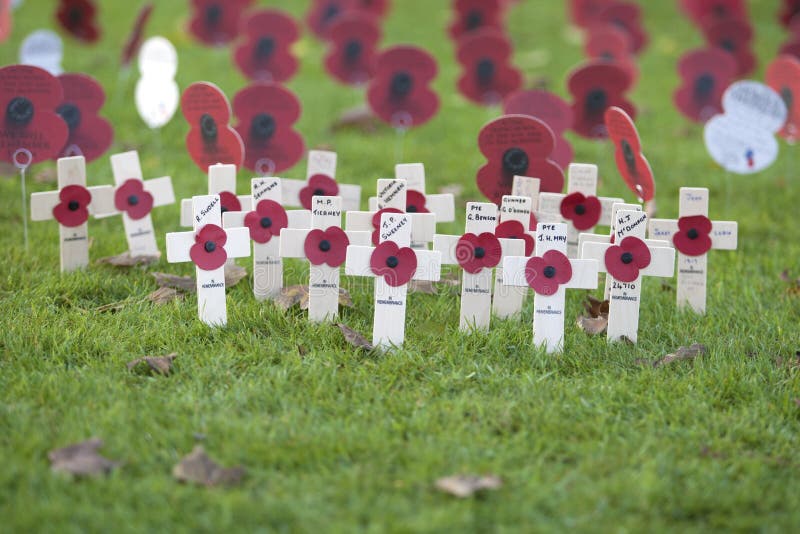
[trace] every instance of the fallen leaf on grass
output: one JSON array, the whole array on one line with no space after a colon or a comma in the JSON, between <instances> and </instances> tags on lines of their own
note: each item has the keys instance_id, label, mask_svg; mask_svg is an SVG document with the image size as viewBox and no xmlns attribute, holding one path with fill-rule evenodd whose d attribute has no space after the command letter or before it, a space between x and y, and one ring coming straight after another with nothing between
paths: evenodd
<instances>
[{"instance_id":1,"label":"fallen leaf on grass","mask_svg":"<svg viewBox=\"0 0 800 534\"><path fill-rule=\"evenodd\" d=\"M172 353L168 355L160 357L148 357L138 358L126 364L129 371L148 369L163 375L169 375L172 369L173 360L177 357L177 353Z\"/></svg>"},{"instance_id":2,"label":"fallen leaf on grass","mask_svg":"<svg viewBox=\"0 0 800 534\"><path fill-rule=\"evenodd\" d=\"M62 472L78 476L92 476L107 473L121 464L101 456L97 451L103 446L103 441L98 438L92 438L86 441L50 451L48 455L53 471Z\"/></svg>"},{"instance_id":3,"label":"fallen leaf on grass","mask_svg":"<svg viewBox=\"0 0 800 534\"><path fill-rule=\"evenodd\" d=\"M374 350L374 347L363 335L342 323L337 323L338 328L340 329L346 341L351 345L357 348L362 348L368 351Z\"/></svg>"},{"instance_id":4,"label":"fallen leaf on grass","mask_svg":"<svg viewBox=\"0 0 800 534\"><path fill-rule=\"evenodd\" d=\"M160 258L160 254L156 255L140 255L132 256L129 251L127 251L119 255L101 258L97 260L97 264L108 264L113 266L122 267L146 266L157 262Z\"/></svg>"},{"instance_id":5,"label":"fallen leaf on grass","mask_svg":"<svg viewBox=\"0 0 800 534\"><path fill-rule=\"evenodd\" d=\"M226 264L224 269L225 275L225 280L226 288L232 287L239 283L242 279L246 278L248 273L246 269L240 266L233 264Z\"/></svg>"},{"instance_id":6,"label":"fallen leaf on grass","mask_svg":"<svg viewBox=\"0 0 800 534\"><path fill-rule=\"evenodd\" d=\"M668 354L652 363L652 367L658 367L682 360L692 360L700 356L707 354L708 350L706 346L702 344L697 343L687 347L680 347L673 353Z\"/></svg>"},{"instance_id":7,"label":"fallen leaf on grass","mask_svg":"<svg viewBox=\"0 0 800 534\"><path fill-rule=\"evenodd\" d=\"M466 498L471 496L478 492L489 490L495 490L501 488L503 483L500 477L493 475L482 476L470 475L455 475L438 479L435 484L436 488L441 491L455 496L461 498Z\"/></svg>"},{"instance_id":8,"label":"fallen leaf on grass","mask_svg":"<svg viewBox=\"0 0 800 534\"><path fill-rule=\"evenodd\" d=\"M350 294L346 289L339 287L339 297L338 301L340 306L343 306L351 308L354 307L354 303Z\"/></svg>"},{"instance_id":9,"label":"fallen leaf on grass","mask_svg":"<svg viewBox=\"0 0 800 534\"><path fill-rule=\"evenodd\" d=\"M381 124L377 118L366 105L362 105L344 111L331 125L331 130L334 132L346 129L354 129L364 133L373 133L377 131Z\"/></svg>"},{"instance_id":10,"label":"fallen leaf on grass","mask_svg":"<svg viewBox=\"0 0 800 534\"><path fill-rule=\"evenodd\" d=\"M579 316L577 320L577 326L582 330L589 335L599 335L606 332L608 324L609 300L600 300L588 294L583 306L587 314Z\"/></svg>"},{"instance_id":11,"label":"fallen leaf on grass","mask_svg":"<svg viewBox=\"0 0 800 534\"><path fill-rule=\"evenodd\" d=\"M166 287L188 292L192 292L196 291L196 286L194 277L188 276L182 276L159 272L152 272L151 274L155 279L160 288Z\"/></svg>"},{"instance_id":12,"label":"fallen leaf on grass","mask_svg":"<svg viewBox=\"0 0 800 534\"><path fill-rule=\"evenodd\" d=\"M279 307L285 311L298 304L301 310L307 310L309 305L309 297L308 286L302 285L295 285L282 288L281 293L274 301ZM339 287L339 297L338 301L339 305L352 308L354 305L351 295L346 289Z\"/></svg>"},{"instance_id":13,"label":"fallen leaf on grass","mask_svg":"<svg viewBox=\"0 0 800 534\"><path fill-rule=\"evenodd\" d=\"M165 304L174 300L183 298L183 294L171 287L161 287L148 295L147 299L153 303L158 305Z\"/></svg>"},{"instance_id":14,"label":"fallen leaf on grass","mask_svg":"<svg viewBox=\"0 0 800 534\"><path fill-rule=\"evenodd\" d=\"M786 292L791 295L796 296L800 296L800 278L793 278L787 269L782 272L780 277L787 285Z\"/></svg>"},{"instance_id":15,"label":"fallen leaf on grass","mask_svg":"<svg viewBox=\"0 0 800 534\"><path fill-rule=\"evenodd\" d=\"M243 467L223 468L208 457L202 446L196 445L190 454L184 457L179 463L174 466L172 473L175 478L182 482L189 482L207 486L232 485L240 483L246 472Z\"/></svg>"}]
</instances>

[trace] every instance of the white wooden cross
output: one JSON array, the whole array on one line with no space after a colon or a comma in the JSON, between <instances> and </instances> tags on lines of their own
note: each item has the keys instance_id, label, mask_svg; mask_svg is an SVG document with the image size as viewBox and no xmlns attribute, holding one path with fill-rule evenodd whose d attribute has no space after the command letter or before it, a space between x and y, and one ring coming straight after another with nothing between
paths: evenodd
<instances>
[{"instance_id":1,"label":"white wooden cross","mask_svg":"<svg viewBox=\"0 0 800 534\"><path fill-rule=\"evenodd\" d=\"M226 259L250 256L249 230L243 227L222 229L221 204L219 195L194 196L192 200L194 217L193 231L168 233L166 237L167 257L168 262L173 263L194 261L196 265L196 276L198 308L198 314L201 321L210 326L224 326L227 322L225 274L225 260L215 261L213 265L205 265L206 257L212 254L217 256L212 259L217 260L221 257ZM205 237L211 233L223 236L224 242L218 238L210 239ZM225 253L221 256L220 248Z\"/></svg>"},{"instance_id":2,"label":"white wooden cross","mask_svg":"<svg viewBox=\"0 0 800 534\"><path fill-rule=\"evenodd\" d=\"M310 229L288 228L282 230L280 242L280 256L285 257L309 259L306 250L306 242L312 231L328 231L333 227L340 229L343 200L342 197L314 196L312 202ZM309 260L309 321L318 322L335 319L339 310L340 264L332 265L325 263L315 264ZM370 241L370 232L346 231L349 243L362 244L367 245ZM330 251L330 242L324 250L323 243L319 243L320 250ZM347 252L342 249L342 264Z\"/></svg>"},{"instance_id":3,"label":"white wooden cross","mask_svg":"<svg viewBox=\"0 0 800 534\"><path fill-rule=\"evenodd\" d=\"M378 236L378 228L372 224L380 210L391 209L406 212L406 197L408 189L408 184L406 180L396 179L377 179L378 198L377 210L365 211L347 211L346 216L346 226L348 230L373 232L373 245L377 245L379 241ZM416 247L427 248L428 243L432 242L436 227L436 215L432 213L410 213L411 226L411 238L412 246Z\"/></svg>"},{"instance_id":4,"label":"white wooden cross","mask_svg":"<svg viewBox=\"0 0 800 534\"><path fill-rule=\"evenodd\" d=\"M579 236L580 232L591 233L595 226L588 227L580 230L575 227L574 221L562 217L561 212L562 201L569 195L578 193L587 197L596 197L600 204L600 215L596 225L610 226L611 222L611 209L614 203L621 203L624 199L607 197L597 197L598 170L596 165L571 163L568 170L567 194L555 193L541 193L539 200L539 213L555 216L568 224L568 240L567 255L571 258L577 258L579 253ZM581 213L586 211L586 206L582 204L575 210Z\"/></svg>"},{"instance_id":5,"label":"white wooden cross","mask_svg":"<svg viewBox=\"0 0 800 534\"><path fill-rule=\"evenodd\" d=\"M58 191L35 193L31 194L31 220L42 221L62 218L61 213L72 212L72 215L87 209L86 219L71 221L66 225L59 222L60 230L60 258L61 272L68 272L88 266L89 260L89 247L88 224L86 220L89 215L108 214L114 212L114 190L112 186L100 186L86 187L86 177L85 160L83 155L57 159ZM88 203L83 202L83 195L75 196L72 194L80 190L88 191Z\"/></svg>"},{"instance_id":6,"label":"white wooden cross","mask_svg":"<svg viewBox=\"0 0 800 534\"><path fill-rule=\"evenodd\" d=\"M426 194L425 171L423 163L413 163L409 164L397 164L395 167L395 179L406 180L408 191L415 191L423 195L425 199L425 206L427 210L435 215L437 223L446 222L451 222L455 220L455 209L454 196L451 194ZM369 210L374 211L378 210L379 201L378 197L370 197L368 202Z\"/></svg>"},{"instance_id":7,"label":"white wooden cross","mask_svg":"<svg viewBox=\"0 0 800 534\"><path fill-rule=\"evenodd\" d=\"M607 277L611 282L607 336L609 342L626 338L632 342L637 342L642 278L646 276L672 277L674 273L675 250L668 246L658 246L648 245L644 240L647 223L647 215L639 211L620 210L616 212L614 244L593 242L588 242L583 245L581 258L599 261L599 271L608 273ZM640 268L632 270L636 276L626 280L617 279L608 269L621 266L632 267L638 264ZM649 253L644 256L628 252L632 246L638 246Z\"/></svg>"},{"instance_id":8,"label":"white wooden cross","mask_svg":"<svg viewBox=\"0 0 800 534\"><path fill-rule=\"evenodd\" d=\"M380 243L379 247L359 246L348 246L345 273L351 276L375 277L374 301L373 345L382 347L401 346L404 340L408 286L408 281L393 274L391 269L408 267L404 263L410 256L416 258L416 266L409 278L416 280L438 281L440 277L441 263L441 254L437 251L410 248L412 226L411 215L402 213L385 213L381 215L380 234ZM377 265L382 258L376 254L376 268L386 270L386 274L376 273L372 266L373 255L384 251L389 242L396 244L398 256L390 256L382 260L385 265ZM395 281L390 284L387 279ZM398 258L402 255L399 265Z\"/></svg>"},{"instance_id":9,"label":"white wooden cross","mask_svg":"<svg viewBox=\"0 0 800 534\"><path fill-rule=\"evenodd\" d=\"M464 244L458 246L463 236L435 234L434 239L434 250L441 252L441 264L458 265L465 260L496 256L497 263L481 267L479 271L472 273L463 268L460 316L460 330L489 330L492 307L492 282L494 267L500 265L504 256L511 255L524 256L525 242L519 239L497 239L494 234L498 216L498 207L493 203L468 202L466 213L465 237L481 239L486 232L500 246L499 250L486 250L485 246ZM513 197L526 202L530 200L520 197Z\"/></svg>"},{"instance_id":10,"label":"white wooden cross","mask_svg":"<svg viewBox=\"0 0 800 534\"><path fill-rule=\"evenodd\" d=\"M282 179L283 199L282 204L287 207L301 207L300 191L308 185L308 181L312 176L320 174L336 180L337 160L337 153L332 151L310 150L308 154L306 180L288 179ZM361 187L357 185L344 184L337 182L338 190L338 196L342 197L342 204L344 211L356 210L360 209ZM322 196L320 191L313 196Z\"/></svg>"},{"instance_id":11,"label":"white wooden cross","mask_svg":"<svg viewBox=\"0 0 800 534\"><path fill-rule=\"evenodd\" d=\"M280 228L276 226L272 230L264 232L264 236L254 237L254 232L247 224L248 217L256 219L256 224L266 230L279 223L267 215L259 215L259 209L266 210L268 206L280 206L282 200L281 178L273 177L261 177L251 179L251 190L250 203L253 207L253 211L229 211L223 214L223 227L248 227L253 243L253 289L256 299L260 301L280 296L283 285L283 263L280 253ZM284 210L287 217L287 227L305 229L311 226L310 210Z\"/></svg>"},{"instance_id":12,"label":"white wooden cross","mask_svg":"<svg viewBox=\"0 0 800 534\"><path fill-rule=\"evenodd\" d=\"M172 183L170 176L144 180L138 154L135 150L123 153L115 154L110 157L115 183L115 213L101 215L106 216L121 214L129 249L129 255L134 256L156 256L160 255L156 240L151 216L148 210L140 216L136 212L136 207L145 202L151 202L152 207L174 204L175 200ZM149 200L141 197L148 196Z\"/></svg>"},{"instance_id":13,"label":"white wooden cross","mask_svg":"<svg viewBox=\"0 0 800 534\"><path fill-rule=\"evenodd\" d=\"M515 177L515 184L524 184L525 188L520 188L524 195L506 195L502 198L499 216L499 224L515 221L520 224L523 232L529 236L531 240L535 239L535 231L529 230L529 226L534 197L528 196L528 192L538 194L539 179L531 179L517 180L523 177ZM498 318L507 318L521 312L523 303L528 290L524 287L516 287L503 284L503 272L502 263L495 270L495 279L494 294L492 302L492 311ZM527 256L525 242L522 238L518 238L522 246L522 253L512 255Z\"/></svg>"},{"instance_id":14,"label":"white wooden cross","mask_svg":"<svg viewBox=\"0 0 800 534\"><path fill-rule=\"evenodd\" d=\"M533 330L534 345L543 346L548 353L563 351L564 335L566 289L595 289L598 284L598 262L594 260L570 259L566 256L568 227L565 223L538 223L534 257L511 256L504 258L504 283L509 286L531 288L535 290L534 305Z\"/></svg>"},{"instance_id":15,"label":"white wooden cross","mask_svg":"<svg viewBox=\"0 0 800 534\"><path fill-rule=\"evenodd\" d=\"M679 239L689 240L706 239L711 249L732 250L737 249L738 227L736 222L728 221L707 221L708 213L709 193L708 188L680 187L679 220L651 219L649 227L650 238L667 240L678 249L677 302L679 307L689 307L697 313L704 314L706 309L707 277L707 252L687 254L681 252ZM676 237L680 230L679 225L683 220L683 225L689 225L693 222L699 222L696 216L701 216L711 225L705 237L699 233L697 228L683 228L683 237Z\"/></svg>"},{"instance_id":16,"label":"white wooden cross","mask_svg":"<svg viewBox=\"0 0 800 534\"><path fill-rule=\"evenodd\" d=\"M219 163L214 165L209 166L208 175L208 195L220 195L224 193L228 193L236 196L236 181L237 169L235 164L223 164ZM193 199L183 199L181 202L181 226L190 227L194 225L193 204ZM248 195L238 195L237 198L241 206L242 211L252 211L252 198ZM222 213L229 211L237 211L228 207L222 207Z\"/></svg>"}]
</instances>

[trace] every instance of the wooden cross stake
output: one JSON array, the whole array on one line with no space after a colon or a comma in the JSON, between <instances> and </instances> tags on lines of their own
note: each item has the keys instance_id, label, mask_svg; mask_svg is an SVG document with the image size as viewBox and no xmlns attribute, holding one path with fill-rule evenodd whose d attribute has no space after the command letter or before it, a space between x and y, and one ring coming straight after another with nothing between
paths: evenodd
<instances>
[{"instance_id":1,"label":"wooden cross stake","mask_svg":"<svg viewBox=\"0 0 800 534\"><path fill-rule=\"evenodd\" d=\"M310 150L308 154L307 170L305 180L287 179L282 179L283 199L282 204L287 207L301 207L300 192L309 185L309 179L316 175L323 175L335 180L337 167L337 153L332 151ZM361 187L357 185L343 184L337 182L338 194L342 199L343 211L356 210L360 209ZM313 196L323 196L323 194L317 193Z\"/></svg>"},{"instance_id":2,"label":"wooden cross stake","mask_svg":"<svg viewBox=\"0 0 800 534\"><path fill-rule=\"evenodd\" d=\"M529 229L534 199L528 194L538 194L539 179L515 177L515 184L523 184L526 186L519 188L523 195L506 195L502 198L499 216L499 225L495 232L502 236L514 235L522 244L522 252L511 254L517 256L526 256L533 253L533 245L535 237L535 231ZM523 287L510 286L503 283L503 272L502 263L494 270L496 274L492 310L495 315L500 318L507 318L521 312L527 289Z\"/></svg>"},{"instance_id":3,"label":"wooden cross stake","mask_svg":"<svg viewBox=\"0 0 800 534\"><path fill-rule=\"evenodd\" d=\"M424 210L435 215L436 223L455 221L455 203L453 194L426 194L425 169L423 163L413 163L411 164L396 164L395 169L395 178L407 181L407 202L413 203L409 195L415 195L417 202L422 202L423 206L414 206L417 212ZM379 197L369 197L369 211L378 211ZM412 212L404 208L403 211Z\"/></svg>"},{"instance_id":4,"label":"wooden cross stake","mask_svg":"<svg viewBox=\"0 0 800 534\"><path fill-rule=\"evenodd\" d=\"M208 173L208 194L221 196L222 213L229 211L252 211L252 198L248 195L236 196L237 169L235 164L217 164L209 166ZM181 226L190 227L194 226L193 207L193 199L182 199L181 204Z\"/></svg>"}]
</instances>

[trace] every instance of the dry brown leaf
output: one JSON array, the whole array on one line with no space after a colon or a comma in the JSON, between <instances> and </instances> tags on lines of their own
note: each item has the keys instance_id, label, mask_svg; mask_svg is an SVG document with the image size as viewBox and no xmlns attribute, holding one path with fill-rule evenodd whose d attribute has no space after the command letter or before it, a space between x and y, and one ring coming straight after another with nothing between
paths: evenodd
<instances>
[{"instance_id":1,"label":"dry brown leaf","mask_svg":"<svg viewBox=\"0 0 800 534\"><path fill-rule=\"evenodd\" d=\"M97 451L103 446L103 441L98 438L92 438L86 441L50 451L48 455L53 471L62 472L78 476L92 476L107 473L121 464L101 456Z\"/></svg>"},{"instance_id":2,"label":"dry brown leaf","mask_svg":"<svg viewBox=\"0 0 800 534\"><path fill-rule=\"evenodd\" d=\"M146 357L138 358L126 364L129 371L147 369L163 375L169 375L172 369L173 360L177 357L177 353L172 353L168 355L160 357Z\"/></svg>"},{"instance_id":3,"label":"dry brown leaf","mask_svg":"<svg viewBox=\"0 0 800 534\"><path fill-rule=\"evenodd\" d=\"M374 347L363 335L342 323L337 323L337 325L341 331L346 341L351 345L357 348L362 348L368 351L374 350Z\"/></svg>"},{"instance_id":4,"label":"dry brown leaf","mask_svg":"<svg viewBox=\"0 0 800 534\"><path fill-rule=\"evenodd\" d=\"M157 284L161 287L167 287L188 292L196 292L196 285L194 277L190 276L182 276L159 272L151 272L152 275L155 279Z\"/></svg>"},{"instance_id":5,"label":"dry brown leaf","mask_svg":"<svg viewBox=\"0 0 800 534\"><path fill-rule=\"evenodd\" d=\"M346 289L339 287L339 297L338 301L339 305L351 308L354 307L354 303L350 294Z\"/></svg>"},{"instance_id":6,"label":"dry brown leaf","mask_svg":"<svg viewBox=\"0 0 800 534\"><path fill-rule=\"evenodd\" d=\"M174 300L182 298L182 293L175 289L170 287L161 287L148 295L147 299L153 303L159 305L165 304Z\"/></svg>"},{"instance_id":7,"label":"dry brown leaf","mask_svg":"<svg viewBox=\"0 0 800 534\"><path fill-rule=\"evenodd\" d=\"M588 315L593 318L601 317L603 316L607 317L609 312L609 300L600 300L591 295L587 295L586 299L584 302L584 307Z\"/></svg>"},{"instance_id":8,"label":"dry brown leaf","mask_svg":"<svg viewBox=\"0 0 800 534\"><path fill-rule=\"evenodd\" d=\"M419 293L435 295L439 293L435 286L431 281L423 280L411 280L408 285L410 292L414 292Z\"/></svg>"},{"instance_id":9,"label":"dry brown leaf","mask_svg":"<svg viewBox=\"0 0 800 534\"><path fill-rule=\"evenodd\" d=\"M600 335L606 332L608 324L608 317L595 317L579 316L577 320L577 326L588 335Z\"/></svg>"},{"instance_id":10,"label":"dry brown leaf","mask_svg":"<svg viewBox=\"0 0 800 534\"><path fill-rule=\"evenodd\" d=\"M225 280L226 288L232 287L239 283L242 279L246 278L248 273L246 269L240 266L233 264L226 264L224 269L225 275Z\"/></svg>"},{"instance_id":11,"label":"dry brown leaf","mask_svg":"<svg viewBox=\"0 0 800 534\"><path fill-rule=\"evenodd\" d=\"M331 126L331 130L334 132L346 129L355 129L364 133L373 133L377 131L381 124L377 117L373 114L369 107L365 105L361 105L356 107L345 110Z\"/></svg>"},{"instance_id":12,"label":"dry brown leaf","mask_svg":"<svg viewBox=\"0 0 800 534\"><path fill-rule=\"evenodd\" d=\"M668 354L652 363L652 367L657 367L682 360L692 360L700 356L707 354L708 350L706 346L702 344L696 343L688 347L680 347L673 353Z\"/></svg>"},{"instance_id":13,"label":"dry brown leaf","mask_svg":"<svg viewBox=\"0 0 800 534\"><path fill-rule=\"evenodd\" d=\"M304 299L308 299L308 293L307 286L303 285L294 285L282 288L281 293L278 297L275 298L275 303L285 311L295 305L299 304Z\"/></svg>"},{"instance_id":14,"label":"dry brown leaf","mask_svg":"<svg viewBox=\"0 0 800 534\"><path fill-rule=\"evenodd\" d=\"M129 251L127 251L119 255L101 258L97 260L97 264L108 264L113 266L122 267L146 266L158 262L160 258L160 254L156 255L142 255L132 256Z\"/></svg>"},{"instance_id":15,"label":"dry brown leaf","mask_svg":"<svg viewBox=\"0 0 800 534\"><path fill-rule=\"evenodd\" d=\"M208 457L202 446L196 445L190 454L184 457L179 463L174 466L172 473L178 481L194 483L207 486L232 485L240 483L246 472L243 467L223 468Z\"/></svg>"},{"instance_id":16,"label":"dry brown leaf","mask_svg":"<svg viewBox=\"0 0 800 534\"><path fill-rule=\"evenodd\" d=\"M501 488L503 484L502 479L495 475L478 476L474 475L455 475L438 479L435 484L436 488L441 491L462 498L470 497L477 492L489 490L495 490Z\"/></svg>"}]
</instances>

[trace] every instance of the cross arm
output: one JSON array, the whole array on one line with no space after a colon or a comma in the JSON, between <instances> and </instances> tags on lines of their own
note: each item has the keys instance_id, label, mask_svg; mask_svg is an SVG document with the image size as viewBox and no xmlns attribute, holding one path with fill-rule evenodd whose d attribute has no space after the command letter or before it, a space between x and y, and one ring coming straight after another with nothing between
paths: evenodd
<instances>
[{"instance_id":1,"label":"cross arm","mask_svg":"<svg viewBox=\"0 0 800 534\"><path fill-rule=\"evenodd\" d=\"M525 274L528 261L530 258L519 255L515 256L506 256L503 260L502 266L503 268L503 285L507 286L528 287L528 283Z\"/></svg>"},{"instance_id":2,"label":"cross arm","mask_svg":"<svg viewBox=\"0 0 800 534\"><path fill-rule=\"evenodd\" d=\"M347 247L345 266L345 274L349 276L363 276L374 277L370 265L370 259L374 248L367 246L360 246L352 245Z\"/></svg>"},{"instance_id":3,"label":"cross arm","mask_svg":"<svg viewBox=\"0 0 800 534\"><path fill-rule=\"evenodd\" d=\"M89 212L96 217L102 217L112 215L119 213L116 208L114 200L115 192L115 187L108 185L94 186L87 188L92 196L91 202L89 205Z\"/></svg>"},{"instance_id":4,"label":"cross arm","mask_svg":"<svg viewBox=\"0 0 800 534\"><path fill-rule=\"evenodd\" d=\"M191 261L190 254L190 248L195 242L195 234L192 230L188 232L177 232L167 233L166 238L167 261L170 263L181 263Z\"/></svg>"},{"instance_id":5,"label":"cross arm","mask_svg":"<svg viewBox=\"0 0 800 534\"><path fill-rule=\"evenodd\" d=\"M281 232L279 255L283 257L296 258L305 258L305 241L310 229L284 228Z\"/></svg>"},{"instance_id":6,"label":"cross arm","mask_svg":"<svg viewBox=\"0 0 800 534\"><path fill-rule=\"evenodd\" d=\"M144 181L144 189L153 195L154 202L153 206L160 206L172 204L175 202L174 190L172 184L171 177L167 176L165 177L156 178Z\"/></svg>"},{"instance_id":7,"label":"cross arm","mask_svg":"<svg viewBox=\"0 0 800 534\"><path fill-rule=\"evenodd\" d=\"M433 240L433 249L441 254L441 263L447 265L454 265L458 263L455 254L455 248L461 236L439 234L435 234Z\"/></svg>"},{"instance_id":8,"label":"cross arm","mask_svg":"<svg viewBox=\"0 0 800 534\"><path fill-rule=\"evenodd\" d=\"M245 227L234 227L225 229L227 239L224 248L228 257L231 258L247 257L251 255L249 229Z\"/></svg>"},{"instance_id":9,"label":"cross arm","mask_svg":"<svg viewBox=\"0 0 800 534\"><path fill-rule=\"evenodd\" d=\"M674 276L675 264L675 249L669 246L649 246L651 254L651 261L648 267L640 271L642 275L668 278Z\"/></svg>"},{"instance_id":10,"label":"cross arm","mask_svg":"<svg viewBox=\"0 0 800 534\"><path fill-rule=\"evenodd\" d=\"M711 235L712 243L712 248L722 250L734 250L737 248L738 234L738 223L733 221L713 221Z\"/></svg>"},{"instance_id":11,"label":"cross arm","mask_svg":"<svg viewBox=\"0 0 800 534\"><path fill-rule=\"evenodd\" d=\"M439 251L415 249L417 260L417 268L413 276L413 280L434 281L439 281L441 273L442 257Z\"/></svg>"},{"instance_id":12,"label":"cross arm","mask_svg":"<svg viewBox=\"0 0 800 534\"><path fill-rule=\"evenodd\" d=\"M48 192L32 193L30 201L30 212L31 220L36 221L43 221L53 219L53 208L60 203L59 191L50 191Z\"/></svg>"},{"instance_id":13,"label":"cross arm","mask_svg":"<svg viewBox=\"0 0 800 534\"><path fill-rule=\"evenodd\" d=\"M598 285L599 262L592 259L571 259L572 273L572 277L569 282L563 286L567 288L578 289L596 289Z\"/></svg>"}]
</instances>

